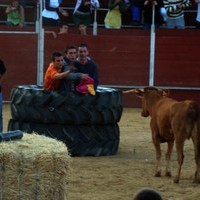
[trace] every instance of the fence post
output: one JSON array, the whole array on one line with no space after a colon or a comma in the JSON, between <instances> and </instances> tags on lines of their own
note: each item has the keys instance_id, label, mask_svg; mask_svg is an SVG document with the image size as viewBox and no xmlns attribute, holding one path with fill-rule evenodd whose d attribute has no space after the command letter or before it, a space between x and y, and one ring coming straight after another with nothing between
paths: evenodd
<instances>
[{"instance_id":1,"label":"fence post","mask_svg":"<svg viewBox=\"0 0 200 200\"><path fill-rule=\"evenodd\" d=\"M94 11L94 16L93 29L93 35L97 35L97 10L95 6Z\"/></svg>"},{"instance_id":2,"label":"fence post","mask_svg":"<svg viewBox=\"0 0 200 200\"><path fill-rule=\"evenodd\" d=\"M151 28L150 43L150 62L149 77L149 86L154 86L154 76L155 70L154 72L155 62L155 6L153 2L152 3L152 21Z\"/></svg>"},{"instance_id":3,"label":"fence post","mask_svg":"<svg viewBox=\"0 0 200 200\"><path fill-rule=\"evenodd\" d=\"M42 0L39 0L37 6L37 16L36 29L38 36L38 43L37 60L37 85L42 86L43 86L43 81L44 59L44 30L42 24Z\"/></svg>"}]
</instances>

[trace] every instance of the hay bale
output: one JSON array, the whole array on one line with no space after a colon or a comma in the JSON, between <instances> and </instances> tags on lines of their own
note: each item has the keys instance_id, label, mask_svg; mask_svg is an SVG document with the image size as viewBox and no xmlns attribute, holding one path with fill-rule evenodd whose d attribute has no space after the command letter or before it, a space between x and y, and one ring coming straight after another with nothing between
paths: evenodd
<instances>
[{"instance_id":1,"label":"hay bale","mask_svg":"<svg viewBox=\"0 0 200 200\"><path fill-rule=\"evenodd\" d=\"M69 174L70 157L68 154L66 146L63 143L47 137L35 134L29 134L25 133L22 139L20 140L5 142L0 143L0 199L5 200L13 200L17 199L24 200L65 200L67 195L67 181Z\"/></svg>"}]
</instances>

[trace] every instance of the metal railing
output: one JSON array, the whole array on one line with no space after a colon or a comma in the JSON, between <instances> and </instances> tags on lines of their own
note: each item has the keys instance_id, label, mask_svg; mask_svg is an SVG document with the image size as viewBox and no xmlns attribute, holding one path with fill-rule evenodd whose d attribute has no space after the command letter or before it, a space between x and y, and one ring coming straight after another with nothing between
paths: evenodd
<instances>
[{"instance_id":1,"label":"metal railing","mask_svg":"<svg viewBox=\"0 0 200 200\"><path fill-rule=\"evenodd\" d=\"M38 56L37 54L38 59L37 78L37 84L39 85L43 85L43 66L44 60L43 62L44 56L44 30L42 26L42 18L40 13L42 12L41 4L39 2L37 5L37 17L36 22L33 22L35 26L35 32L13 31L0 31L0 35L1 33L12 34L22 34L38 34ZM171 86L165 87L167 86L161 87L163 86L157 86L159 87L177 90L200 90L200 88L198 87L181 87ZM140 88L145 86L134 86L118 85L109 85L110 86L108 87L121 88ZM100 8L96 11L98 12L102 11L106 11L109 9L101 8L103 9ZM155 77L150 77L151 82L148 84L153 85L155 84L153 82L154 78ZM72 10L75 8L71 7L64 7L64 9L68 10ZM103 26L105 25L98 24L98 26ZM151 74L155 74L153 70ZM191 12L197 12L193 10L192 10ZM126 27L126 25L123 25L123 27ZM190 12L188 9L187 12ZM108 85L104 85L104 86L108 86ZM43 0L39 0L41 1Z\"/></svg>"},{"instance_id":2,"label":"metal railing","mask_svg":"<svg viewBox=\"0 0 200 200\"><path fill-rule=\"evenodd\" d=\"M135 26L127 24L122 24L122 28L133 28L137 27L138 28L143 28L142 24L141 26ZM96 15L98 15L98 13L103 12L107 12L108 10L108 8L98 8L97 11ZM186 10L183 12L188 13L197 13L197 10L193 10L193 9L191 10ZM36 23L36 21L26 21L26 24L29 25L35 25ZM74 7L63 7L63 9L71 11L75 10L74 9ZM97 27L102 27L106 26L104 24L98 23L98 17L97 20ZM195 26L190 25L186 25L186 28L190 29L191 28L195 28ZM6 7L10 4L0 4L0 7ZM30 9L34 8L34 6L27 5L26 8ZM6 24L6 21L4 20L0 20L0 24ZM72 22L68 24L71 26L74 26L73 22ZM164 26L161 26L161 28L164 28ZM93 26L93 23L90 25ZM37 14L38 16L38 13Z\"/></svg>"}]
</instances>

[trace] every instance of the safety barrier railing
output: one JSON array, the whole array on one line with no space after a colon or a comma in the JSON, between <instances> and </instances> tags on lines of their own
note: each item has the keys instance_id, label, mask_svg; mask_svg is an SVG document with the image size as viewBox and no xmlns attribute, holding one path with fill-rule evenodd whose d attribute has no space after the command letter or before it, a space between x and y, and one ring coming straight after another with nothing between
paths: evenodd
<instances>
[{"instance_id":1,"label":"safety barrier railing","mask_svg":"<svg viewBox=\"0 0 200 200\"><path fill-rule=\"evenodd\" d=\"M99 19L98 15L103 12L106 14L106 13L108 10L108 8L98 8L97 11L96 16L97 14L97 27L104 27L104 24L102 23L98 23ZM122 24L122 28L133 28L137 27L138 28L142 28L142 26L135 26L128 24L124 23L126 24ZM26 21L26 25L30 25L31 26L35 25L36 21L36 19L34 19L30 21ZM65 7L67 6L63 7L65 9L71 12L74 10L74 7ZM185 10L185 13L197 13L197 10ZM2 20L0 16L0 24L3 25L1 24L6 24L6 20ZM186 25L186 28L190 29L191 28L195 28L195 26L191 25ZM35 7L33 6L28 5L27 4L26 9L32 9ZM0 8L2 7L6 7L5 8L9 5L7 4L0 4ZM74 26L73 22L72 22L68 24L71 26ZM90 25L93 26L93 23ZM93 13L94 15L94 12Z\"/></svg>"},{"instance_id":2,"label":"safety barrier railing","mask_svg":"<svg viewBox=\"0 0 200 200\"><path fill-rule=\"evenodd\" d=\"M39 3L37 3L37 18L36 22L33 22L35 26L35 33L38 34L38 71L37 83L38 85L42 85L43 79L43 66L44 60L43 62L44 56L44 30L42 26L42 18L40 13L42 12L41 4ZM27 34L32 33L34 32L27 32L13 31L13 33L18 34L16 33L20 33ZM149 85L154 85L153 81L154 79L154 77L150 77L149 80L153 80L149 82ZM71 7L63 7L64 9L68 10L72 10L75 8ZM100 8L96 11L99 12L102 10L105 11L109 10L104 8L102 9ZM7 31L0 31L0 33L11 33L11 31L5 32ZM153 63L151 67L150 65L150 70L154 68L153 67L154 64ZM172 89L182 88L183 87L176 87ZM154 74L154 71L152 70L152 73L149 74ZM155 38L152 42L152 45L155 40ZM198 89L200 88L195 88L195 90ZM185 11L188 12L189 12L189 10ZM191 89L190 86L188 89ZM100 26L100 24L97 25ZM122 26L125 27L125 25ZM183 88L185 89L186 89L188 88ZM196 11L191 11L194 12ZM43 0L39 0L41 1ZM151 32L153 32L152 30ZM151 49L153 49L152 47ZM94 35L94 32L93 33ZM152 46L153 48L153 45ZM151 56L152 58L152 55Z\"/></svg>"}]
</instances>

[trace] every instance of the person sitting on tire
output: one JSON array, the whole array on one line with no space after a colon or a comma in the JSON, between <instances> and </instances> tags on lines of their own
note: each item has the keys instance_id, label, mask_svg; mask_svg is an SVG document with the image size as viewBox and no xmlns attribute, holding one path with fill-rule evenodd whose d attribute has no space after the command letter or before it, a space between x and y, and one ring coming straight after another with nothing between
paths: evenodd
<instances>
[{"instance_id":1,"label":"person sitting on tire","mask_svg":"<svg viewBox=\"0 0 200 200\"><path fill-rule=\"evenodd\" d=\"M63 64L64 66L64 61L63 54L59 52L54 52L52 55L52 61L49 65L45 74L44 83L44 89L47 90L59 90L60 88L61 83L61 79L67 78L70 73L70 72L74 71L74 68L71 66L67 71L63 72L62 73Z\"/></svg>"},{"instance_id":2,"label":"person sitting on tire","mask_svg":"<svg viewBox=\"0 0 200 200\"><path fill-rule=\"evenodd\" d=\"M82 73L76 73L76 71L69 73L67 77L63 78L61 81L60 90L65 91L71 92L72 90L74 93L75 89L75 81L87 79L89 77L88 74ZM64 65L62 69L62 72L66 72L67 71L71 68L74 68L74 62L76 61L77 55L77 48L74 46L68 46L65 48Z\"/></svg>"},{"instance_id":3,"label":"person sitting on tire","mask_svg":"<svg viewBox=\"0 0 200 200\"><path fill-rule=\"evenodd\" d=\"M84 73L89 75L94 81L94 89L96 90L99 83L99 76L98 67L96 63L88 56L89 54L88 48L87 44L80 44L78 47L78 55L77 59L74 63L74 66L76 70L76 73ZM77 84L78 86L78 83Z\"/></svg>"}]
</instances>

